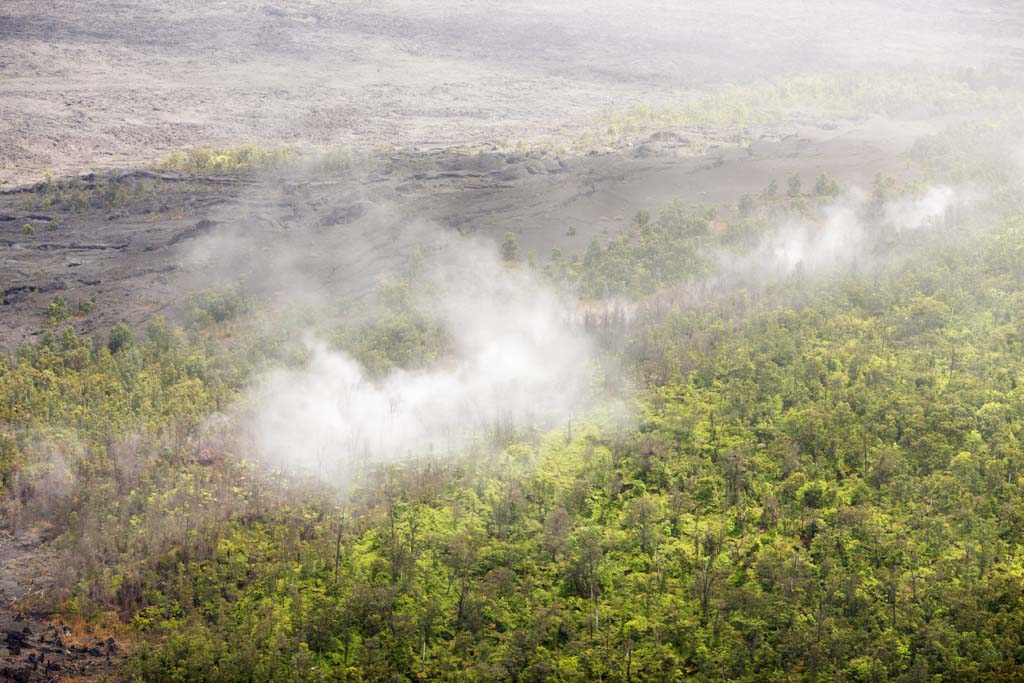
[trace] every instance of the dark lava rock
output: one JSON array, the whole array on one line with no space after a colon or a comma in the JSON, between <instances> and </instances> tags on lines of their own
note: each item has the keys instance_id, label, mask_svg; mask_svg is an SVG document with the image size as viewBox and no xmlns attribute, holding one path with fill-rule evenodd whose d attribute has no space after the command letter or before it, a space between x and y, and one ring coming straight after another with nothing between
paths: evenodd
<instances>
[{"instance_id":1,"label":"dark lava rock","mask_svg":"<svg viewBox=\"0 0 1024 683\"><path fill-rule=\"evenodd\" d=\"M6 681L10 681L14 683L28 683L32 673L30 669L24 668L15 669L7 667L0 669L0 680Z\"/></svg>"},{"instance_id":2,"label":"dark lava rock","mask_svg":"<svg viewBox=\"0 0 1024 683\"><path fill-rule=\"evenodd\" d=\"M8 642L16 641L19 642L23 642L28 639L28 635L23 630L21 631L9 630L5 632L5 637Z\"/></svg>"},{"instance_id":3,"label":"dark lava rock","mask_svg":"<svg viewBox=\"0 0 1024 683\"><path fill-rule=\"evenodd\" d=\"M318 222L321 227L325 227L335 225L343 225L348 224L362 217L365 213L366 209L364 205L358 203L350 206L335 208Z\"/></svg>"}]
</instances>

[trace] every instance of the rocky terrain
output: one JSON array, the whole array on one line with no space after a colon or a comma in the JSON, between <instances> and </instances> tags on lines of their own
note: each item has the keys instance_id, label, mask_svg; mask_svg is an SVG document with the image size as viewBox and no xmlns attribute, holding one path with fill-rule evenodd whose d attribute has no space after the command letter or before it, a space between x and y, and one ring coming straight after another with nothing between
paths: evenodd
<instances>
[{"instance_id":1,"label":"rocky terrain","mask_svg":"<svg viewBox=\"0 0 1024 683\"><path fill-rule=\"evenodd\" d=\"M59 619L51 619L41 607L45 603L39 599L52 585L56 570L55 551L49 546L44 531L31 528L15 534L0 530L0 650L0 681L19 683L49 682L59 680L100 680L115 671L123 660L122 646L113 638L90 627L74 629Z\"/></svg>"},{"instance_id":2,"label":"rocky terrain","mask_svg":"<svg viewBox=\"0 0 1024 683\"><path fill-rule=\"evenodd\" d=\"M760 1L616 3L609 0L509 2L469 0L454 2L334 0L132 0L53 1L7 0L0 8L0 183L15 185L40 180L47 169L58 175L149 164L173 150L194 145L293 144L305 147L415 148L568 137L599 123L605 114L638 105L665 105L693 100L702 88L810 72L883 64L992 68L1013 79L1024 57L1022 20L1015 1L991 0L982 2L858 0L840 3L777 2L767 12Z\"/></svg>"},{"instance_id":3,"label":"rocky terrain","mask_svg":"<svg viewBox=\"0 0 1024 683\"><path fill-rule=\"evenodd\" d=\"M773 180L780 184L796 172L808 183L825 171L845 184L867 187L875 173L904 172L900 154L916 135L936 125L934 121L894 123L879 119L816 127L769 129L744 147L723 140L706 142L696 152L683 135L649 141L623 153L568 158L493 152L455 154L444 150L374 155L332 172L298 167L259 172L191 176L169 171L136 171L85 176L0 194L0 281L3 285L1 345L9 349L45 330L49 303L60 295L74 311L85 302L95 302L94 308L74 322L80 332L103 331L122 319L137 327L155 315L173 317L191 293L210 288L241 285L266 298L281 294L280 278L266 278L277 245L305 256L300 268L277 262L275 270L291 279L307 274L319 283L335 283L331 293L342 301L355 301L376 289L375 275L396 264L413 245L394 243L404 227L419 220L499 240L514 231L524 254L543 264L553 249L580 254L593 239L617 234L637 210L653 210L675 199L730 210L741 195L759 193Z\"/></svg>"},{"instance_id":4,"label":"rocky terrain","mask_svg":"<svg viewBox=\"0 0 1024 683\"><path fill-rule=\"evenodd\" d=\"M525 254L543 263L553 249L580 254L594 237L614 235L633 213L675 200L724 208L796 172L808 181L825 171L846 185L867 185L875 173L907 170L900 156L917 136L942 126L934 111L879 117L805 116L780 123L643 129L590 146L576 144L591 133L606 134L609 117L639 105L649 111L685 105L725 84L872 65L903 65L984 70L986 83L1016 78L1022 20L1012 3L855 2L811 7L787 1L766 14L759 3L649 3L631 10L610 2L444 3L299 0L216 2L154 0L34 3L13 0L0 7L0 277L3 320L0 345L9 349L39 333L54 297L67 299L80 332L106 329L120 319L137 326L154 315L171 315L190 292L236 280L241 268L265 261L275 238L316 245L302 270L338 271L339 297L359 297L375 287L347 265L370 278L393 254L377 238L400 223L423 220L499 239L512 230ZM163 156L183 148L240 144L291 145L309 159L342 149L357 162L328 170L298 164L263 172L182 174L158 169Z\"/></svg>"}]
</instances>

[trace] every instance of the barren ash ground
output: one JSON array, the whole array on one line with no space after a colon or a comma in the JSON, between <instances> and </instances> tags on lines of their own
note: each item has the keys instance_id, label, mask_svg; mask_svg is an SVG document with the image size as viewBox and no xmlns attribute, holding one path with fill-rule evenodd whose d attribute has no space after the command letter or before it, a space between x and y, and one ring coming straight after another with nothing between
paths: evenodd
<instances>
[{"instance_id":1,"label":"barren ash ground","mask_svg":"<svg viewBox=\"0 0 1024 683\"><path fill-rule=\"evenodd\" d=\"M608 111L683 101L705 88L814 71L879 64L1000 65L1011 74L1023 59L1021 18L1013 2L854 1L839 4L784 1L767 10L755 0L724 3L508 2L465 0L452 2L284 0L82 2L67 0L44 3L10 0L0 8L0 180L10 186L41 179L44 169L57 175L148 164L168 153L190 145L275 144L413 148L535 140L578 132Z\"/></svg>"},{"instance_id":2,"label":"barren ash ground","mask_svg":"<svg viewBox=\"0 0 1024 683\"><path fill-rule=\"evenodd\" d=\"M905 168L901 155L917 136L941 126L929 112L900 112L898 117L809 113L752 125L688 125L667 132L654 125L602 142L609 118L638 107L656 110L682 107L722 87L845 69L999 68L995 78L1015 79L1012 67L1024 58L1022 19L1011 3L850 2L837 7L785 2L766 14L761 3L646 3L639 11L618 3L384 2L11 2L0 8L0 273L5 321L0 339L7 348L32 337L56 292L96 301L96 316L78 324L85 331L124 319L136 325L174 305L190 288L208 285L212 273L188 259L197 239L238 221L240 202L252 236L302 226L298 239L350 241L351 232L376 229L360 225L361 206L386 200L398 213L496 237L516 230L525 252L544 259L552 248L581 252L594 236L607 234L634 212L673 200L723 207L795 172L809 179L824 170L845 183L866 185L874 174ZM342 170L183 176L157 168L160 160L177 150L242 144L291 147L308 154L355 149L357 161ZM124 187L118 206L92 198L86 207L47 206L36 198L44 177L81 177L79 188L98 196L112 181ZM362 263L390 258L385 248Z\"/></svg>"}]
</instances>

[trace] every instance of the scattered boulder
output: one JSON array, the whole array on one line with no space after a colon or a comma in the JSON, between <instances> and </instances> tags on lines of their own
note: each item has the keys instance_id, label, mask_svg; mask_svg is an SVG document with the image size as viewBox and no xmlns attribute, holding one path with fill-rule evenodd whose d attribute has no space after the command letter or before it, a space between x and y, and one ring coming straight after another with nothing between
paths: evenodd
<instances>
[{"instance_id":1,"label":"scattered boulder","mask_svg":"<svg viewBox=\"0 0 1024 683\"><path fill-rule=\"evenodd\" d=\"M526 162L524 166L527 172L532 175L539 174L545 174L548 172L544 161L539 159L533 159Z\"/></svg>"},{"instance_id":2,"label":"scattered boulder","mask_svg":"<svg viewBox=\"0 0 1024 683\"><path fill-rule=\"evenodd\" d=\"M481 153L470 155L459 155L441 165L447 170L475 174L485 174L501 169L508 163L506 156L494 153Z\"/></svg>"},{"instance_id":3,"label":"scattered boulder","mask_svg":"<svg viewBox=\"0 0 1024 683\"><path fill-rule=\"evenodd\" d=\"M5 643L7 648L11 655L16 656L20 655L22 649L28 649L32 647L29 641L28 635L21 631L9 630L5 632Z\"/></svg>"},{"instance_id":4,"label":"scattered boulder","mask_svg":"<svg viewBox=\"0 0 1024 683\"><path fill-rule=\"evenodd\" d=\"M634 149L633 156L639 158L648 158L660 155L664 150L664 145L660 143L655 143L647 142L639 145Z\"/></svg>"},{"instance_id":5,"label":"scattered boulder","mask_svg":"<svg viewBox=\"0 0 1024 683\"><path fill-rule=\"evenodd\" d=\"M513 165L503 170L493 172L493 175L498 179L505 182L517 180L527 175L527 171L520 165Z\"/></svg>"},{"instance_id":6,"label":"scattered boulder","mask_svg":"<svg viewBox=\"0 0 1024 683\"><path fill-rule=\"evenodd\" d=\"M365 215L366 209L362 203L356 203L349 206L343 207L338 207L332 210L317 223L321 227L327 227L337 225L345 225L351 223Z\"/></svg>"},{"instance_id":7,"label":"scattered boulder","mask_svg":"<svg viewBox=\"0 0 1024 683\"><path fill-rule=\"evenodd\" d=\"M647 138L646 142L657 143L663 143L672 146L682 146L687 147L692 145L692 141L688 138L672 131L658 131Z\"/></svg>"},{"instance_id":8,"label":"scattered boulder","mask_svg":"<svg viewBox=\"0 0 1024 683\"><path fill-rule=\"evenodd\" d=\"M6 667L0 670L0 680L7 681L14 683L29 683L32 674L32 670L27 668L16 668Z\"/></svg>"},{"instance_id":9,"label":"scattered boulder","mask_svg":"<svg viewBox=\"0 0 1024 683\"><path fill-rule=\"evenodd\" d=\"M212 228L216 226L217 222L206 219L202 219L194 225L176 234L168 243L169 246L174 245L184 240L197 238L209 232Z\"/></svg>"},{"instance_id":10,"label":"scattered boulder","mask_svg":"<svg viewBox=\"0 0 1024 683\"><path fill-rule=\"evenodd\" d=\"M564 170L562 166L560 161L556 159L545 159L543 162L544 168L547 173L552 174L560 173Z\"/></svg>"}]
</instances>

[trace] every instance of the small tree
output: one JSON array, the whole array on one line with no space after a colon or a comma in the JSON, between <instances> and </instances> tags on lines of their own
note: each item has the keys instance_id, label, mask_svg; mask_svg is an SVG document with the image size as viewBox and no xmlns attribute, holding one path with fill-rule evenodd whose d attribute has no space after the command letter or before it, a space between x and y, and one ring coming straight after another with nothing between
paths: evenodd
<instances>
[{"instance_id":1,"label":"small tree","mask_svg":"<svg viewBox=\"0 0 1024 683\"><path fill-rule=\"evenodd\" d=\"M787 181L788 187L788 195L791 197L797 197L801 195L802 189L801 177L795 173L789 177Z\"/></svg>"},{"instance_id":2,"label":"small tree","mask_svg":"<svg viewBox=\"0 0 1024 683\"><path fill-rule=\"evenodd\" d=\"M108 341L108 348L111 353L117 353L122 350L130 349L134 344L134 336L130 328L123 322L118 322L111 330Z\"/></svg>"},{"instance_id":3,"label":"small tree","mask_svg":"<svg viewBox=\"0 0 1024 683\"><path fill-rule=\"evenodd\" d=\"M750 215L754 207L754 202L752 197L748 194L744 194L740 198L737 206L739 214L744 217Z\"/></svg>"},{"instance_id":4,"label":"small tree","mask_svg":"<svg viewBox=\"0 0 1024 683\"><path fill-rule=\"evenodd\" d=\"M507 262L512 262L518 260L519 256L519 247L516 235L512 231L508 231L501 245L500 251L502 259Z\"/></svg>"},{"instance_id":5,"label":"small tree","mask_svg":"<svg viewBox=\"0 0 1024 683\"><path fill-rule=\"evenodd\" d=\"M884 176L879 172L874 178L872 190L872 198L870 212L873 217L880 217L883 213L885 204L891 200L896 194L896 179L890 176Z\"/></svg>"},{"instance_id":6,"label":"small tree","mask_svg":"<svg viewBox=\"0 0 1024 683\"><path fill-rule=\"evenodd\" d=\"M95 297L91 297L93 298L80 300L77 305L75 314L82 317L90 315L95 309Z\"/></svg>"},{"instance_id":7,"label":"small tree","mask_svg":"<svg viewBox=\"0 0 1024 683\"><path fill-rule=\"evenodd\" d=\"M817 177L814 189L815 195L822 197L829 196L836 197L839 193L839 187L837 181L829 178L826 174L822 173Z\"/></svg>"},{"instance_id":8,"label":"small tree","mask_svg":"<svg viewBox=\"0 0 1024 683\"><path fill-rule=\"evenodd\" d=\"M71 316L67 302L63 297L58 295L53 298L49 304L47 310L47 320L52 325L58 325L66 320Z\"/></svg>"}]
</instances>

